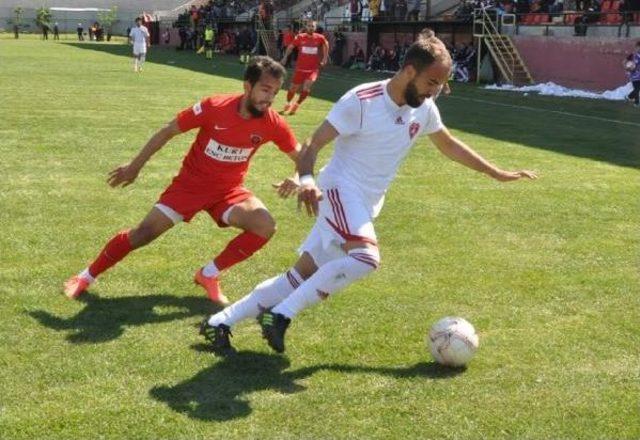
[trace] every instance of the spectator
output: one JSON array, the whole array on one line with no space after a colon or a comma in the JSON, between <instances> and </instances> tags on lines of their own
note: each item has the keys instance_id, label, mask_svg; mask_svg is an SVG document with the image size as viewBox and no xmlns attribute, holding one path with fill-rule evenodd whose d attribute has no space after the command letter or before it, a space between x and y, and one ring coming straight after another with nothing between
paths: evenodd
<instances>
[{"instance_id":1,"label":"spectator","mask_svg":"<svg viewBox=\"0 0 640 440\"><path fill-rule=\"evenodd\" d=\"M410 0L408 5L409 11L407 15L407 21L417 21L419 20L419 16L421 5L421 0Z\"/></svg>"},{"instance_id":2,"label":"spectator","mask_svg":"<svg viewBox=\"0 0 640 440\"><path fill-rule=\"evenodd\" d=\"M19 38L19 26L18 24L14 24L13 27L14 34L14 38L17 39Z\"/></svg>"},{"instance_id":3,"label":"spectator","mask_svg":"<svg viewBox=\"0 0 640 440\"><path fill-rule=\"evenodd\" d=\"M43 23L42 26L42 34L43 40L48 40L49 27L47 23Z\"/></svg>"},{"instance_id":4,"label":"spectator","mask_svg":"<svg viewBox=\"0 0 640 440\"><path fill-rule=\"evenodd\" d=\"M59 34L59 27L58 22L56 22L54 23L53 32L54 36L54 40L58 40L60 39Z\"/></svg>"},{"instance_id":5,"label":"spectator","mask_svg":"<svg viewBox=\"0 0 640 440\"><path fill-rule=\"evenodd\" d=\"M406 18L408 10L407 4L407 0L395 0L395 17L396 21L402 21Z\"/></svg>"},{"instance_id":6,"label":"spectator","mask_svg":"<svg viewBox=\"0 0 640 440\"><path fill-rule=\"evenodd\" d=\"M372 19L373 21L377 20L380 14L380 8L381 0L369 0L369 7Z\"/></svg>"},{"instance_id":7,"label":"spectator","mask_svg":"<svg viewBox=\"0 0 640 440\"><path fill-rule=\"evenodd\" d=\"M342 32L336 31L334 34L334 45L333 52L331 57L335 65L341 66L343 63L343 53L346 42L346 38Z\"/></svg>"},{"instance_id":8,"label":"spectator","mask_svg":"<svg viewBox=\"0 0 640 440\"><path fill-rule=\"evenodd\" d=\"M368 1L366 0L362 0L361 5L361 11L362 21L365 22L370 22L371 20L371 13L369 7Z\"/></svg>"},{"instance_id":9,"label":"spectator","mask_svg":"<svg viewBox=\"0 0 640 440\"><path fill-rule=\"evenodd\" d=\"M356 31L358 27L358 23L360 20L360 4L359 0L349 0L349 6L351 21L351 28L352 32Z\"/></svg>"},{"instance_id":10,"label":"spectator","mask_svg":"<svg viewBox=\"0 0 640 440\"><path fill-rule=\"evenodd\" d=\"M635 107L640 107L640 40L636 44L636 49L635 53L628 56L625 65L626 69L627 69L630 81L632 82L633 90L627 97L628 100L633 101Z\"/></svg>"}]
</instances>

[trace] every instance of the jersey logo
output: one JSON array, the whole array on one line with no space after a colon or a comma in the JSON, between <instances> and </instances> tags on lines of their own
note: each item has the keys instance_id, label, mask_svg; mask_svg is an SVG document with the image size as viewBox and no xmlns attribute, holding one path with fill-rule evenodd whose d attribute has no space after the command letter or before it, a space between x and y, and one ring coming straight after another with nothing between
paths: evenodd
<instances>
[{"instance_id":1,"label":"jersey logo","mask_svg":"<svg viewBox=\"0 0 640 440\"><path fill-rule=\"evenodd\" d=\"M420 128L420 124L416 122L412 122L409 127L409 133L410 139L413 139L414 137L418 132Z\"/></svg>"},{"instance_id":2,"label":"jersey logo","mask_svg":"<svg viewBox=\"0 0 640 440\"><path fill-rule=\"evenodd\" d=\"M247 162L252 153L253 149L249 148L242 148L224 145L217 142L211 139L207 145L204 151L206 155L218 161L234 163Z\"/></svg>"},{"instance_id":3,"label":"jersey logo","mask_svg":"<svg viewBox=\"0 0 640 440\"><path fill-rule=\"evenodd\" d=\"M252 134L250 137L250 140L253 146L257 146L261 144L263 139L262 137L256 134Z\"/></svg>"},{"instance_id":4,"label":"jersey logo","mask_svg":"<svg viewBox=\"0 0 640 440\"><path fill-rule=\"evenodd\" d=\"M397 116L399 117L395 120L395 124L400 125L405 125L405 123L402 118L401 116Z\"/></svg>"},{"instance_id":5,"label":"jersey logo","mask_svg":"<svg viewBox=\"0 0 640 440\"><path fill-rule=\"evenodd\" d=\"M229 128L227 127L221 127L216 124L214 127L215 130L225 130Z\"/></svg>"},{"instance_id":6,"label":"jersey logo","mask_svg":"<svg viewBox=\"0 0 640 440\"><path fill-rule=\"evenodd\" d=\"M193 105L192 109L195 115L197 116L201 114L202 112L202 108L201 103L197 103Z\"/></svg>"},{"instance_id":7,"label":"jersey logo","mask_svg":"<svg viewBox=\"0 0 640 440\"><path fill-rule=\"evenodd\" d=\"M310 55L314 55L318 54L318 47L301 46L301 53L304 54Z\"/></svg>"}]
</instances>

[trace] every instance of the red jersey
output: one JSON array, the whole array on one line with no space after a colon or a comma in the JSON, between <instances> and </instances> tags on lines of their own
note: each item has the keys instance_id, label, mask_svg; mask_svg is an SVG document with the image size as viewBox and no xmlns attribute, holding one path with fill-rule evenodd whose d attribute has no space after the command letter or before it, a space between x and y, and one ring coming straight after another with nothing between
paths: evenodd
<instances>
[{"instance_id":1,"label":"red jersey","mask_svg":"<svg viewBox=\"0 0 640 440\"><path fill-rule=\"evenodd\" d=\"M320 48L326 44L328 44L327 41L323 35L316 33L310 35L305 32L297 35L292 44L298 48L298 55L296 67L296 70L307 71L314 71L319 69L320 61Z\"/></svg>"},{"instance_id":2,"label":"red jersey","mask_svg":"<svg viewBox=\"0 0 640 440\"><path fill-rule=\"evenodd\" d=\"M221 95L207 98L177 114L177 124L182 133L199 127L197 136L184 160L177 179L200 190L227 188L242 185L248 170L250 160L260 146L268 142L274 142L280 150L286 153L294 151L297 145L296 138L286 121L272 109L268 109L263 116L245 119L240 116L239 111L242 95Z\"/></svg>"}]
</instances>

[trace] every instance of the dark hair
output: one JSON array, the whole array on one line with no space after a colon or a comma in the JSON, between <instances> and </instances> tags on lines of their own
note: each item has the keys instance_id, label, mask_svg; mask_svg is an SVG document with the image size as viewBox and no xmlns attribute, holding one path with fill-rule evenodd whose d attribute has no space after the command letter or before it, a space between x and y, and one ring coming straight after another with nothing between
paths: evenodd
<instances>
[{"instance_id":1,"label":"dark hair","mask_svg":"<svg viewBox=\"0 0 640 440\"><path fill-rule=\"evenodd\" d=\"M409 48L406 53L403 68L410 65L414 67L419 73L436 61L452 62L450 56L443 42L435 36L435 34L431 29L426 28L419 33L416 40Z\"/></svg>"},{"instance_id":2,"label":"dark hair","mask_svg":"<svg viewBox=\"0 0 640 440\"><path fill-rule=\"evenodd\" d=\"M134 21L137 22L138 21L142 21L142 18L140 17L136 17Z\"/></svg>"},{"instance_id":3,"label":"dark hair","mask_svg":"<svg viewBox=\"0 0 640 440\"><path fill-rule=\"evenodd\" d=\"M250 61L245 71L244 80L249 82L253 86L258 82L264 73L265 73L276 79L284 79L286 72L285 68L279 63L267 56L255 56Z\"/></svg>"}]
</instances>

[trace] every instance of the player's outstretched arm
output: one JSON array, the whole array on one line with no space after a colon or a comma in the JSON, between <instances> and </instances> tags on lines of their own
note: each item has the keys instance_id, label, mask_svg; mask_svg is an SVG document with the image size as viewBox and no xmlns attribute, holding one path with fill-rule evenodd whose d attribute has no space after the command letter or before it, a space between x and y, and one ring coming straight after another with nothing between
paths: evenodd
<instances>
[{"instance_id":1,"label":"player's outstretched arm","mask_svg":"<svg viewBox=\"0 0 640 440\"><path fill-rule=\"evenodd\" d=\"M314 168L318 152L326 145L335 139L339 134L332 124L325 120L312 136L305 141L298 159L297 170L300 177L300 189L298 193L298 209L304 204L308 214L311 216L317 216L319 208L319 202L322 198L322 194L320 190L317 186L313 177Z\"/></svg>"},{"instance_id":2,"label":"player's outstretched arm","mask_svg":"<svg viewBox=\"0 0 640 440\"><path fill-rule=\"evenodd\" d=\"M500 169L486 160L480 155L461 141L453 136L445 127L443 129L429 135L429 137L436 146L440 152L449 158L466 166L474 170L487 174L493 178L500 181L510 181L517 180L521 178L536 179L537 175L533 172L528 170L508 171Z\"/></svg>"},{"instance_id":3,"label":"player's outstretched arm","mask_svg":"<svg viewBox=\"0 0 640 440\"><path fill-rule=\"evenodd\" d=\"M121 186L126 187L135 181L140 171L153 154L160 150L170 139L181 133L176 120L174 119L152 136L139 153L130 163L117 167L109 173L108 184L113 187Z\"/></svg>"},{"instance_id":4,"label":"player's outstretched arm","mask_svg":"<svg viewBox=\"0 0 640 440\"><path fill-rule=\"evenodd\" d=\"M272 184L273 188L277 190L278 195L283 198L287 198L296 193L300 187L298 175L296 170L293 177L286 178L280 182ZM287 154L292 161L297 165L298 160L301 150L301 145L297 144L295 149Z\"/></svg>"},{"instance_id":5,"label":"player's outstretched arm","mask_svg":"<svg viewBox=\"0 0 640 440\"><path fill-rule=\"evenodd\" d=\"M285 53L281 61L279 62L284 66L285 66L290 55L293 50L294 46L294 45L291 44L287 46Z\"/></svg>"}]
</instances>

